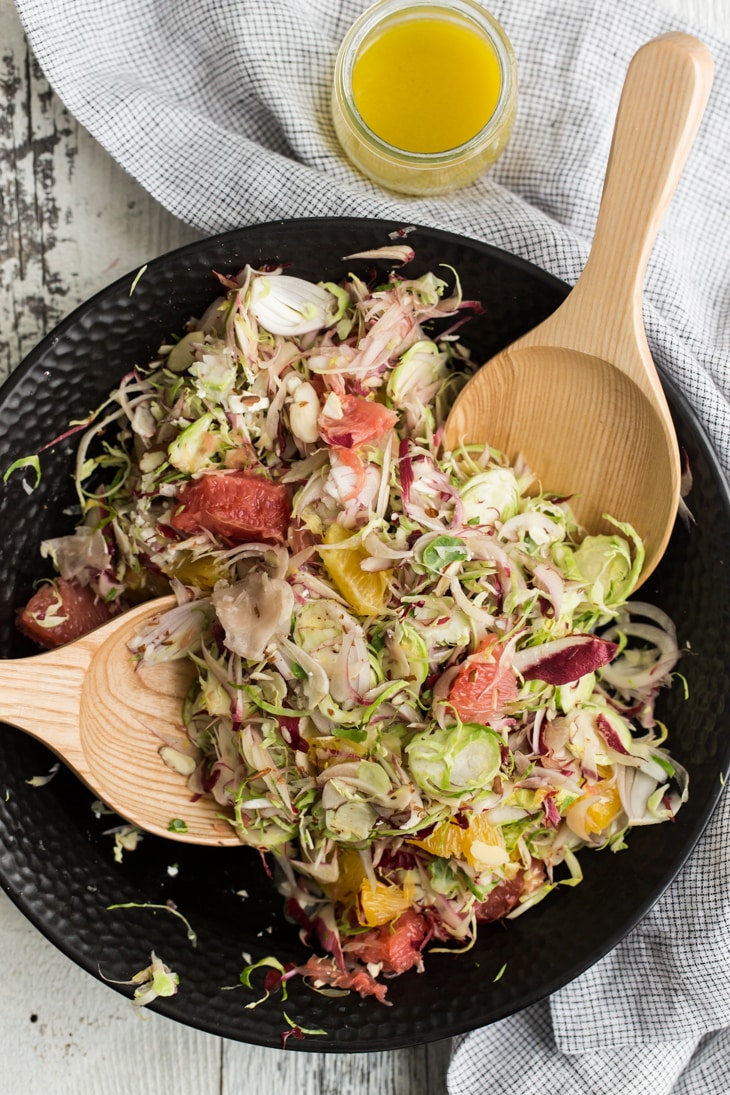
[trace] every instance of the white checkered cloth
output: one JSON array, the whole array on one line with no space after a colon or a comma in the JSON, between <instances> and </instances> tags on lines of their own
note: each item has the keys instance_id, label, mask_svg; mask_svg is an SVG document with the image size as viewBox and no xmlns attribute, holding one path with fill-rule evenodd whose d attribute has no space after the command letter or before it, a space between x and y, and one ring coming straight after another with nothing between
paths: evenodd
<instances>
[{"instance_id":1,"label":"white checkered cloth","mask_svg":"<svg viewBox=\"0 0 730 1095\"><path fill-rule=\"evenodd\" d=\"M517 123L507 152L492 173L456 194L428 199L407 198L384 191L352 170L338 149L329 114L330 83L336 47L366 0L66 0L16 0L32 46L53 88L80 122L168 210L206 233L284 217L336 215L374 216L432 225L476 237L527 258L572 283L583 267L592 237L617 104L629 59L644 41L672 29L693 30L639 0L493 0L489 7L506 28L516 50L521 90ZM456 1041L448 1082L451 1095L645 1095L719 1095L730 1092L730 803L726 796L689 866L640 926L604 959L549 1000ZM645 320L653 355L697 409L730 473L730 212L728 186L730 155L730 48L695 30L715 55L716 77L708 112L653 252L645 290Z\"/></svg>"}]
</instances>

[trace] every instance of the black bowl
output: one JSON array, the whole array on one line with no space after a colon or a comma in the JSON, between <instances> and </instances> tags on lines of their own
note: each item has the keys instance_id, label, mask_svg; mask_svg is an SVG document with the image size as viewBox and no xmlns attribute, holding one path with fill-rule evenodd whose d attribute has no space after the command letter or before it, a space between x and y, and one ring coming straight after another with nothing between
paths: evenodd
<instances>
[{"instance_id":1,"label":"black bowl","mask_svg":"<svg viewBox=\"0 0 730 1095\"><path fill-rule=\"evenodd\" d=\"M730 498L712 448L687 402L670 389L671 408L695 478L688 502L697 520L690 527L678 521L666 556L640 594L668 611L678 624L681 645L692 649L681 665L692 699L686 703L679 685L663 696L658 713L670 728L670 748L691 773L690 798L675 823L635 830L622 854L586 853L581 857L586 880L576 889L563 888L517 921L482 927L476 947L464 955L427 955L425 974L410 972L389 983L390 1008L356 996L326 997L295 981L284 1004L278 994L251 1011L244 1006L256 996L243 987L231 992L246 961L272 954L285 962L307 957L255 852L199 849L148 836L118 864L113 859L112 819L93 815L91 794L64 768L43 788L30 787L25 780L48 770L54 758L30 737L5 726L0 741L0 881L15 903L49 940L92 975L124 980L146 965L152 948L182 976L178 995L153 1006L172 1019L234 1040L279 1047L289 1019L327 1033L288 1043L290 1047L318 1051L391 1049L448 1037L497 1020L555 991L599 959L635 926L674 878L699 838L721 794L721 776L730 766L730 740L724 724L729 671L723 653L730 622L729 570L724 553L730 540ZM234 272L244 265L286 263L294 275L336 280L352 268L366 276L373 264L365 260L343 262L347 254L388 243L401 224L365 219L312 219L253 226L190 245L148 264L130 296L133 272L80 307L34 350L0 391L0 474L17 458L37 451L95 408L128 368L148 361L165 338L201 312L218 291L212 271ZM569 287L526 262L484 244L419 227L406 236L416 251L413 274L447 264L458 270L466 298L481 300L485 311L462 329L462 338L484 360L553 311ZM18 471L0 489L0 656L17 657L35 652L15 629L15 616L48 566L38 555L40 539L72 530L74 493L70 475L76 439L72 437L41 453L41 485L29 495ZM198 934L197 947L190 944L183 922L166 911L144 908L109 910L115 904L161 905L172 900Z\"/></svg>"}]
</instances>

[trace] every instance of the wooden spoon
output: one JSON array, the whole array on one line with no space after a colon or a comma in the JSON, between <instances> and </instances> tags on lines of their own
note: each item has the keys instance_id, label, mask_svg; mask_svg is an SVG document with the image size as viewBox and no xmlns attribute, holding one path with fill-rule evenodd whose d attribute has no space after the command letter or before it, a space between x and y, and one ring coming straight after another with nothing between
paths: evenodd
<instances>
[{"instance_id":1,"label":"wooden spoon","mask_svg":"<svg viewBox=\"0 0 730 1095\"><path fill-rule=\"evenodd\" d=\"M35 656L13 660L0 660L0 719L30 733L54 751L107 806L144 831L193 844L241 847L241 842L225 819L226 813L211 797L193 798L185 777L165 763L159 751L167 745L190 751L182 720L182 705L191 680L189 663L184 659L147 667L137 666L127 646L143 621L175 605L175 598L167 597L142 604L73 642ZM185 822L186 831L170 831L170 823Z\"/></svg>"},{"instance_id":2,"label":"wooden spoon","mask_svg":"<svg viewBox=\"0 0 730 1095\"><path fill-rule=\"evenodd\" d=\"M602 516L608 514L635 527L646 545L643 582L659 562L671 534L679 501L680 463L676 436L668 406L648 346L642 318L642 288L650 251L699 126L712 83L713 58L703 43L685 34L672 33L650 41L636 53L629 67L617 116L593 246L582 275L568 297L553 315L493 358L465 385L447 419L445 441L451 449L465 442L485 442L505 453L512 463L522 455L543 488L569 497L578 521L591 533L616 531Z\"/></svg>"}]
</instances>

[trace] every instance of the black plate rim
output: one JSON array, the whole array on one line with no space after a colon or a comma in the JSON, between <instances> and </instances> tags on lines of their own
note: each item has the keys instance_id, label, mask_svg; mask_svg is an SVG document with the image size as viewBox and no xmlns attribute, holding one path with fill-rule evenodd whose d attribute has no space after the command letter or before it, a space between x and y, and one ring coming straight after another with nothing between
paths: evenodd
<instances>
[{"instance_id":1,"label":"black plate rim","mask_svg":"<svg viewBox=\"0 0 730 1095\"><path fill-rule=\"evenodd\" d=\"M527 1007L567 984L607 954L636 927L680 874L711 820L724 789L719 778L715 793L708 801L703 814L685 836L682 851L656 887L636 909L634 916L605 937L604 945L583 962L578 962L548 983L544 982L532 993L523 993L521 1007ZM320 225L322 229L366 225L382 232L400 232L406 222L369 218L347 217L303 217L258 223L199 239L163 254L144 264L142 277L152 276L167 264L243 238L250 229L278 231ZM24 358L0 387L0 409L11 392L66 332L95 310L101 302L130 287L132 279L139 275L140 268L135 268L118 278L73 309ZM521 257L479 240L445 230L408 222L407 226L432 238L459 243L521 271L568 294L571 286L549 272ZM54 930L0 873L0 884L13 903L41 934L76 965L98 980L107 983L96 966L74 944L74 940ZM691 404L663 372L662 381L671 403L679 405L723 497L723 504L730 512L730 487L707 431ZM288 1048L304 1052L375 1052L421 1044L434 1039L416 1035L412 1040L400 1038L395 1042L386 1037L371 1039L365 1044L318 1043L316 1039L289 1042ZM170 1001L156 1001L150 1009L172 1020L207 1033L242 1040L202 1017L193 1020L177 1015L174 998ZM468 1027L456 1020L442 1025L437 1037L446 1038L465 1033L483 1023L473 1023ZM507 1003L503 1010L492 1008L488 1022L495 1022L515 1012L515 1008ZM245 1042L269 1047L271 1042L247 1032ZM128 997L132 991L118 986L112 986ZM730 756L723 774L730 775Z\"/></svg>"}]
</instances>

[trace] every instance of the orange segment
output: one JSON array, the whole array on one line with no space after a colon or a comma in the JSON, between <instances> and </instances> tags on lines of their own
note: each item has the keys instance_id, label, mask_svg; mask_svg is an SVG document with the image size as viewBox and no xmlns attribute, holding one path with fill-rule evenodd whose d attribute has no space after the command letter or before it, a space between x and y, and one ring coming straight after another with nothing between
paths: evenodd
<instances>
[{"instance_id":1,"label":"orange segment","mask_svg":"<svg viewBox=\"0 0 730 1095\"><path fill-rule=\"evenodd\" d=\"M617 788L606 781L601 781L594 785L586 785L585 790L590 794L600 796L599 800L590 805L586 811L585 820L585 828L588 833L599 833L605 830L617 816L622 809L620 797Z\"/></svg>"},{"instance_id":2,"label":"orange segment","mask_svg":"<svg viewBox=\"0 0 730 1095\"><path fill-rule=\"evenodd\" d=\"M333 583L357 614L364 616L376 615L383 611L388 594L388 581L391 571L383 571L373 572L362 569L362 562L370 557L368 552L361 546L323 552L322 556L325 567ZM324 544L338 544L350 538L355 534L334 522L328 529L324 538Z\"/></svg>"},{"instance_id":3,"label":"orange segment","mask_svg":"<svg viewBox=\"0 0 730 1095\"><path fill-rule=\"evenodd\" d=\"M407 843L413 844L439 857L464 859L472 866L479 868L491 862L494 867L507 860L507 855L498 854L505 851L501 835L498 829L491 825L484 814L472 815L467 827L463 827L453 820L443 823L435 828L429 836L423 839L409 839Z\"/></svg>"},{"instance_id":4,"label":"orange segment","mask_svg":"<svg viewBox=\"0 0 730 1095\"><path fill-rule=\"evenodd\" d=\"M360 889L357 914L359 923L365 926L372 927L387 924L412 907L414 895L414 883L406 883L404 887L400 887L377 882L374 890L368 878L363 881Z\"/></svg>"},{"instance_id":5,"label":"orange segment","mask_svg":"<svg viewBox=\"0 0 730 1095\"><path fill-rule=\"evenodd\" d=\"M351 904L359 893L365 877L365 873L361 859L357 851L350 849L345 849L338 852L339 875L336 881L324 887L331 900L343 904Z\"/></svg>"},{"instance_id":6,"label":"orange segment","mask_svg":"<svg viewBox=\"0 0 730 1095\"><path fill-rule=\"evenodd\" d=\"M212 590L216 583L223 577L224 569L220 561L211 555L203 555L196 558L189 552L184 551L171 567L165 568L165 572L171 577L175 577L184 584L197 587L202 591Z\"/></svg>"}]
</instances>

